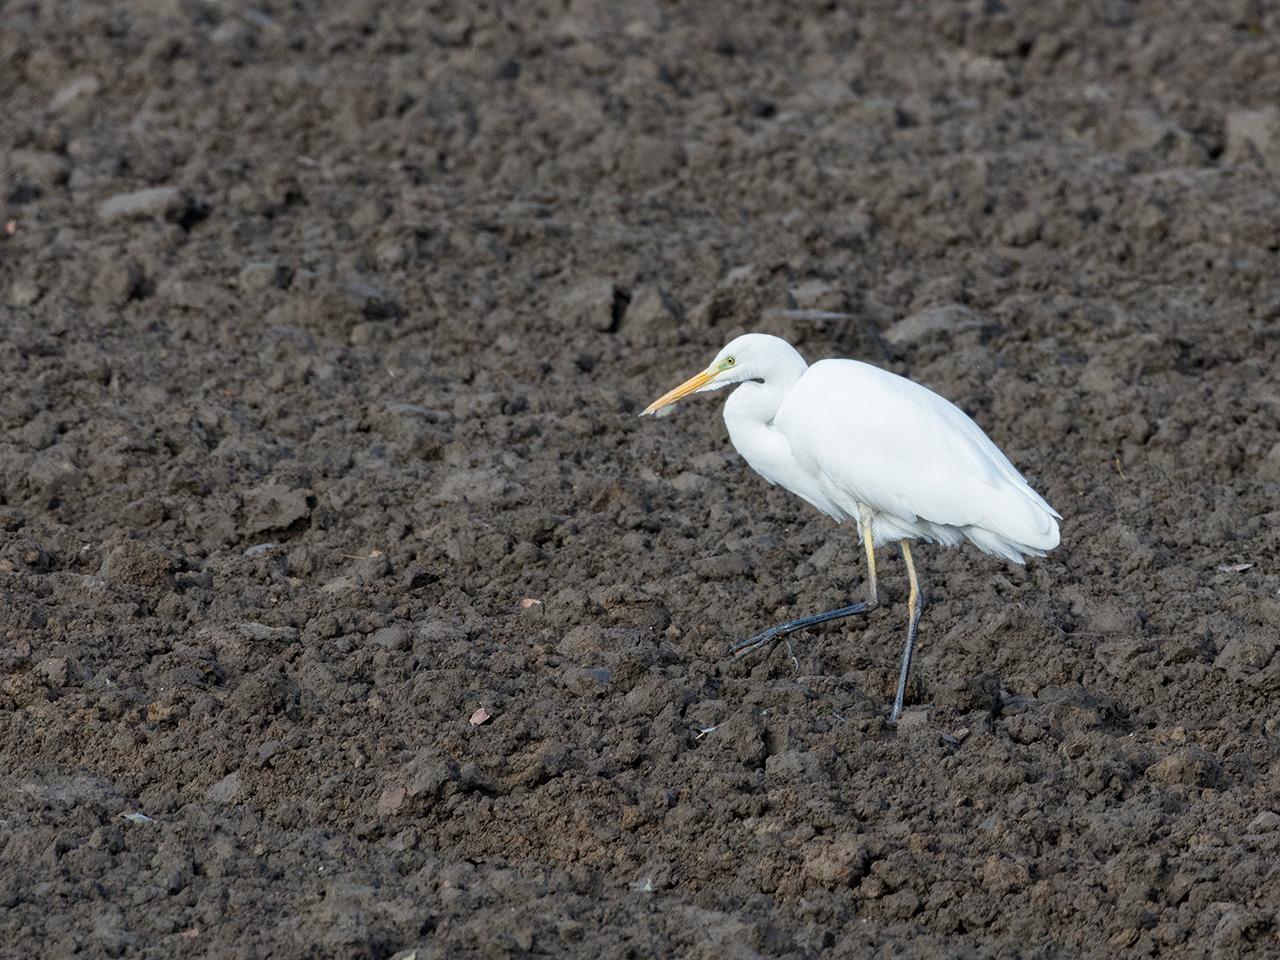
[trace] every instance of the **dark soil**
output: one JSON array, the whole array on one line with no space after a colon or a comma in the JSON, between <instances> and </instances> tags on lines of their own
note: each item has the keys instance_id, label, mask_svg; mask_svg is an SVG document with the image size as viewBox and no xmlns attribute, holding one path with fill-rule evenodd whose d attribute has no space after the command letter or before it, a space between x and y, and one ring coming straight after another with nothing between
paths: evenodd
<instances>
[{"instance_id":1,"label":"dark soil","mask_svg":"<svg viewBox=\"0 0 1280 960\"><path fill-rule=\"evenodd\" d=\"M1280 935L1280 13L1262 2L859 3L451 3L0 0L0 954L7 956L681 956L1276 956ZM905 618L901 565L885 551L882 608L741 664L725 660L726 644L780 619L860 597L863 561L854 536L748 471L729 446L716 399L692 398L666 421L635 416L743 329L782 333L808 356L857 355L923 381L968 409L1065 517L1062 548L1022 571L966 550L920 549L928 599L910 712L897 731L885 726Z\"/></svg>"}]
</instances>

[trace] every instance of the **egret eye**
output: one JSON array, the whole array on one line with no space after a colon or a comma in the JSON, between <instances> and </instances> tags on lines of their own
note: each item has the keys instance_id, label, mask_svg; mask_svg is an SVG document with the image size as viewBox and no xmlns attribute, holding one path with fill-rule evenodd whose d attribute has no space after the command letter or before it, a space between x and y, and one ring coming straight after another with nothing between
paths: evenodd
<instances>
[{"instance_id":1,"label":"egret eye","mask_svg":"<svg viewBox=\"0 0 1280 960\"><path fill-rule=\"evenodd\" d=\"M729 357L726 361L726 365L731 367L735 365L736 361L734 357Z\"/></svg>"}]
</instances>

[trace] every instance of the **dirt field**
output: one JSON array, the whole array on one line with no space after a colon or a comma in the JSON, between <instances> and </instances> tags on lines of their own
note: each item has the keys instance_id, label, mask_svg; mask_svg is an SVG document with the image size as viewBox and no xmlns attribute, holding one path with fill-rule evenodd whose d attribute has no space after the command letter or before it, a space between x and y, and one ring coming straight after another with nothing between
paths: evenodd
<instances>
[{"instance_id":1,"label":"dirt field","mask_svg":"<svg viewBox=\"0 0 1280 960\"><path fill-rule=\"evenodd\" d=\"M1276 956L1280 935L1280 13L1254 2L862 3L458 3L0 0L0 956L463 957ZM728 445L717 398L694 398L658 422L635 415L744 329L781 333L810 357L856 355L923 381L969 410L1064 516L1062 548L1022 571L967 550L918 549L928 599L909 713L898 731L886 727L905 615L902 564L886 551L881 609L741 664L725 661L727 644L778 620L861 597L863 562L855 536L749 471Z\"/></svg>"}]
</instances>

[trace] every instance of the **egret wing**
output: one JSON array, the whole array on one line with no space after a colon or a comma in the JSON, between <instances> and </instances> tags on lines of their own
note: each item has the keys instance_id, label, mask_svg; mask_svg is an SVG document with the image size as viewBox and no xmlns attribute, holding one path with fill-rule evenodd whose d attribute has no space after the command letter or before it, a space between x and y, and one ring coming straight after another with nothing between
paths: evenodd
<instances>
[{"instance_id":1,"label":"egret wing","mask_svg":"<svg viewBox=\"0 0 1280 960\"><path fill-rule=\"evenodd\" d=\"M913 524L919 519L935 525L981 529L1039 551L1057 545L1056 512L1040 497L976 423L953 404L919 384L867 364L849 360L824 360L810 367L789 393L773 424L787 439L797 460L852 517L861 503L879 514Z\"/></svg>"}]
</instances>

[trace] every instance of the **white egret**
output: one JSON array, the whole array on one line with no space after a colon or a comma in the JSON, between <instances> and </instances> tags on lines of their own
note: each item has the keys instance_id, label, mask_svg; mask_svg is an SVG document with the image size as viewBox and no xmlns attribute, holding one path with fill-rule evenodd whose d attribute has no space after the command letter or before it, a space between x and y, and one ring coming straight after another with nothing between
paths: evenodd
<instances>
[{"instance_id":1,"label":"white egret","mask_svg":"<svg viewBox=\"0 0 1280 960\"><path fill-rule=\"evenodd\" d=\"M975 422L955 405L919 384L866 363L845 359L827 359L809 365L792 345L774 335L746 334L731 341L704 370L653 402L641 415L652 414L688 395L739 385L725 403L724 417L732 443L748 464L768 482L781 485L839 522L855 520L867 555L867 601L781 623L730 648L739 657L796 630L867 611L877 604L876 546L898 540L910 582L908 630L890 722L900 717L923 604L909 544L914 539L951 545L967 540L983 551L1020 565L1026 556L1042 556L1059 544L1059 515L1031 486Z\"/></svg>"}]
</instances>

